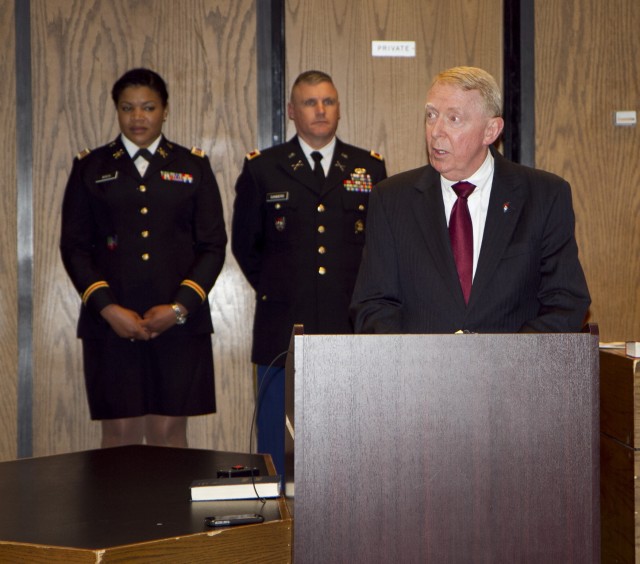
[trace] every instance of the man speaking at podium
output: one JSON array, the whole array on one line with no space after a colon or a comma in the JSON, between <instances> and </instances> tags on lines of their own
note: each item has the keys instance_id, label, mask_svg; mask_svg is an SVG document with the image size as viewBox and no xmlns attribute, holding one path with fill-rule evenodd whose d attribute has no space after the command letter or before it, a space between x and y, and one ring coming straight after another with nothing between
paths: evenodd
<instances>
[{"instance_id":1,"label":"man speaking at podium","mask_svg":"<svg viewBox=\"0 0 640 564\"><path fill-rule=\"evenodd\" d=\"M494 78L484 70L470 67L456 67L436 75L427 94L425 126L429 165L393 176L377 185L372 192L368 215L365 249L351 305L356 333L553 332L580 332L591 301L580 261L574 233L575 222L569 183L557 176L507 161L492 146L503 130L501 93Z\"/></svg>"}]
</instances>

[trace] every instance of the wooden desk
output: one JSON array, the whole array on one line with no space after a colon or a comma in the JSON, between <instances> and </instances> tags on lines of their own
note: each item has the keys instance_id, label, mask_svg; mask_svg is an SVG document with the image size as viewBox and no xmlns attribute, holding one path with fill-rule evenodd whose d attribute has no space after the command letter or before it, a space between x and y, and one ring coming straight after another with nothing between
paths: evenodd
<instances>
[{"instance_id":1,"label":"wooden desk","mask_svg":"<svg viewBox=\"0 0 640 564\"><path fill-rule=\"evenodd\" d=\"M629 357L621 350L600 350L601 449L601 487L602 563L633 563L640 561L640 490L637 477L640 473L640 360Z\"/></svg>"},{"instance_id":2,"label":"wooden desk","mask_svg":"<svg viewBox=\"0 0 640 564\"><path fill-rule=\"evenodd\" d=\"M216 470L237 464L257 466L264 475L273 467L270 458L264 456L201 450L142 446L128 446L0 463L0 562L63 562L68 563L101 562L207 563L256 562L287 562L291 560L292 522L283 499L269 500L264 504L253 500L214 502L191 502L189 486L192 480L216 476ZM205 516L235 513L262 513L265 523L212 530L204 525Z\"/></svg>"}]
</instances>

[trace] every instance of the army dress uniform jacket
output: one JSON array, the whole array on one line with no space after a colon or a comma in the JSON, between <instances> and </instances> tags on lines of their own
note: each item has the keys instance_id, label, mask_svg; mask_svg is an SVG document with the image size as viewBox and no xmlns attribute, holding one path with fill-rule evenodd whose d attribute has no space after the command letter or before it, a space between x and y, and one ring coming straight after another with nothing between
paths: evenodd
<instances>
[{"instance_id":1,"label":"army dress uniform jacket","mask_svg":"<svg viewBox=\"0 0 640 564\"><path fill-rule=\"evenodd\" d=\"M267 365L288 347L293 324L303 324L306 333L353 333L348 310L365 240L365 224L371 187L386 177L386 167L380 155L343 143L337 139L329 173L323 185L319 185L296 137L285 143L247 156L236 186L232 231L232 250L245 276L256 292L256 306L253 332L252 362ZM284 355L275 364L284 365Z\"/></svg>"},{"instance_id":2,"label":"army dress uniform jacket","mask_svg":"<svg viewBox=\"0 0 640 564\"><path fill-rule=\"evenodd\" d=\"M78 324L78 337L83 338L118 337L99 313L105 306L114 303L142 314L153 306L175 302L183 304L189 312L187 324L172 327L168 332L188 334L211 333L213 329L207 296L223 266L227 239L219 190L208 159L200 150L190 151L163 138L142 178L120 139L90 152L86 151L75 160L64 197L62 215L61 253L64 265L83 303Z\"/></svg>"}]
</instances>

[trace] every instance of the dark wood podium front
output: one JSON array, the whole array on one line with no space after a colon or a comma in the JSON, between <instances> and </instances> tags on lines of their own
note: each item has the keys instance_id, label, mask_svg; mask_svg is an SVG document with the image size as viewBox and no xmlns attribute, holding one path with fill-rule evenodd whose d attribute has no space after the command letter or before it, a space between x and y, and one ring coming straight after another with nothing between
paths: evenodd
<instances>
[{"instance_id":1,"label":"dark wood podium front","mask_svg":"<svg viewBox=\"0 0 640 564\"><path fill-rule=\"evenodd\" d=\"M259 467L262 474L274 473L271 459L265 456L203 450L140 446L128 446L0 463L0 562L61 562L70 563L93 562L215 563L248 562L289 562L291 558L292 522L283 499L267 500L264 504L256 500L242 500L219 502L190 502L191 480L215 477L218 469L238 464ZM212 530L204 524L205 516L260 512L265 518L265 523Z\"/></svg>"},{"instance_id":2,"label":"dark wood podium front","mask_svg":"<svg viewBox=\"0 0 640 564\"><path fill-rule=\"evenodd\" d=\"M294 518L294 560L297 564L352 563L438 563L596 564L600 562L598 338L589 334L485 335L365 335L343 336L295 334L287 363L287 495Z\"/></svg>"}]
</instances>

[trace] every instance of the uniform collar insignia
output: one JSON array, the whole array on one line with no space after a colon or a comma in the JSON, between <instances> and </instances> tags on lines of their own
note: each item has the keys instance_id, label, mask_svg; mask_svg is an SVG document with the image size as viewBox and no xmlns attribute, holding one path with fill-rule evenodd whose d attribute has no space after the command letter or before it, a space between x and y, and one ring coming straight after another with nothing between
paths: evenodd
<instances>
[{"instance_id":1,"label":"uniform collar insignia","mask_svg":"<svg viewBox=\"0 0 640 564\"><path fill-rule=\"evenodd\" d=\"M304 167L304 163L300 159L295 163L294 163L291 165L294 171L297 171L299 168Z\"/></svg>"},{"instance_id":2,"label":"uniform collar insignia","mask_svg":"<svg viewBox=\"0 0 640 564\"><path fill-rule=\"evenodd\" d=\"M334 166L340 169L342 173L345 169L346 168L344 164L343 164L338 160L337 159Z\"/></svg>"}]
</instances>

